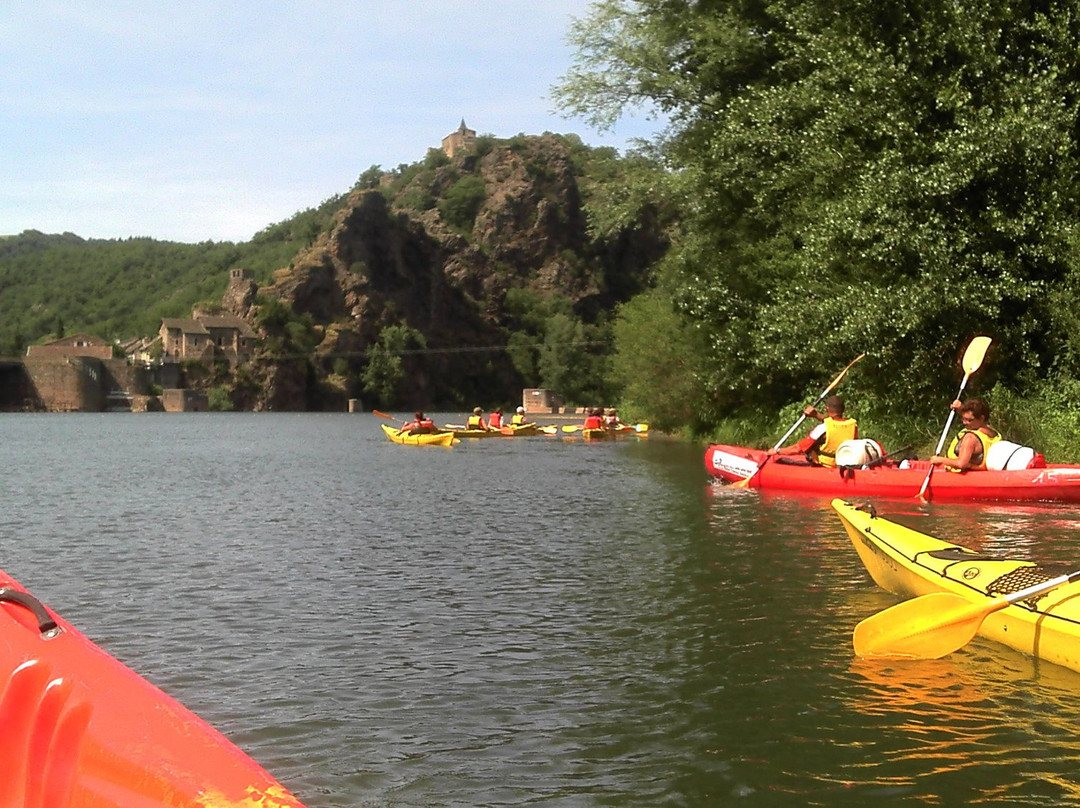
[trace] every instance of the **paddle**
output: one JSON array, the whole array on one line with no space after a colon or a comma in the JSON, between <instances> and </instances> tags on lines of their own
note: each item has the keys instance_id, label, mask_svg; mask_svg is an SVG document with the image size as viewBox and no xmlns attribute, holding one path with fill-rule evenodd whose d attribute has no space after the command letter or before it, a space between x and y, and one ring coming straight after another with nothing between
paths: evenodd
<instances>
[{"instance_id":1,"label":"paddle","mask_svg":"<svg viewBox=\"0 0 1080 808\"><path fill-rule=\"evenodd\" d=\"M861 621L854 630L853 642L856 655L861 656L938 659L962 647L972 639L987 616L1008 606L1080 579L1079 570L982 603L974 603L963 596L944 592L924 595L898 604Z\"/></svg>"},{"instance_id":2,"label":"paddle","mask_svg":"<svg viewBox=\"0 0 1080 808\"><path fill-rule=\"evenodd\" d=\"M583 429L583 425L563 425L561 428L563 432L571 433Z\"/></svg>"},{"instance_id":3,"label":"paddle","mask_svg":"<svg viewBox=\"0 0 1080 808\"><path fill-rule=\"evenodd\" d=\"M865 353L858 356L842 370L822 392L811 406L815 407L831 393L839 384L850 368L864 357ZM805 411L773 447L774 452L781 448L807 417ZM769 460L768 454L758 465L752 473L743 479L732 483L733 487L743 488L748 487L749 483Z\"/></svg>"},{"instance_id":4,"label":"paddle","mask_svg":"<svg viewBox=\"0 0 1080 808\"><path fill-rule=\"evenodd\" d=\"M551 424L546 424L538 427L538 431L544 434L549 435L555 435L558 433L558 429L557 425Z\"/></svg>"},{"instance_id":5,"label":"paddle","mask_svg":"<svg viewBox=\"0 0 1080 808\"><path fill-rule=\"evenodd\" d=\"M378 410L373 410L372 413L379 417L399 423L405 423L404 421L395 417L385 413Z\"/></svg>"},{"instance_id":6,"label":"paddle","mask_svg":"<svg viewBox=\"0 0 1080 808\"><path fill-rule=\"evenodd\" d=\"M958 400L963 392L971 375L980 367L984 358L992 338L984 336L978 336L972 339L965 352L962 363L965 374L960 385L956 399ZM955 415L955 411L950 407L949 414L935 451L934 455L940 455ZM935 467L932 463L929 469L917 495L918 499L926 499L925 495L927 491Z\"/></svg>"}]
</instances>

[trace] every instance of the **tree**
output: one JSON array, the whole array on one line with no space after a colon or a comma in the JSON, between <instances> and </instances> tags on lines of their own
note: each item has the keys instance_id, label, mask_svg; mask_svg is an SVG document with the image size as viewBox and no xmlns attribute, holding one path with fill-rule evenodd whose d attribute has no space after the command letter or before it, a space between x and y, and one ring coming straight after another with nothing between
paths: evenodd
<instances>
[{"instance_id":1,"label":"tree","mask_svg":"<svg viewBox=\"0 0 1080 808\"><path fill-rule=\"evenodd\" d=\"M421 333L405 325L392 325L383 329L380 335L380 341L371 346L368 351L367 362L360 379L366 393L375 396L383 406L393 406L396 402L399 384L404 377L401 355L412 346L421 348L426 347L426 341Z\"/></svg>"},{"instance_id":2,"label":"tree","mask_svg":"<svg viewBox=\"0 0 1080 808\"><path fill-rule=\"evenodd\" d=\"M865 402L924 411L955 379L957 360L971 334L994 335L996 359L983 381L1027 385L1062 371L1077 373L1078 341L1066 314L1076 308L1080 208L1078 122L1080 9L1062 0L968 4L931 0L856 0L841 7L823 0L741 3L604 0L571 32L578 56L556 91L563 108L605 126L633 106L653 106L672 121L660 144L685 201L676 258L676 310L708 334L711 362L706 381L723 412L735 412L748 397L780 404L800 397L825 368L836 369L865 349L876 360L852 382Z\"/></svg>"}]
</instances>

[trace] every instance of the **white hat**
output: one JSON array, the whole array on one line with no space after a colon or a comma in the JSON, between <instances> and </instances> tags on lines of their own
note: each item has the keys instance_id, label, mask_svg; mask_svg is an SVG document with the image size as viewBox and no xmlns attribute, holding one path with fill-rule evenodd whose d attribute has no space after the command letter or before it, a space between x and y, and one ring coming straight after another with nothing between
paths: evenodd
<instances>
[{"instance_id":1,"label":"white hat","mask_svg":"<svg viewBox=\"0 0 1080 808\"><path fill-rule=\"evenodd\" d=\"M516 412L520 413L524 413L525 411L524 407L522 406L518 406L516 410Z\"/></svg>"}]
</instances>

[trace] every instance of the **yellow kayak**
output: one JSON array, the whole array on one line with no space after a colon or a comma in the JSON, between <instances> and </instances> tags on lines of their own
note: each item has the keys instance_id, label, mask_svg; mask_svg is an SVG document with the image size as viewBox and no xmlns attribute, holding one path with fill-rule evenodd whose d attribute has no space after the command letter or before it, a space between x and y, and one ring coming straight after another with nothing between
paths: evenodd
<instances>
[{"instance_id":1,"label":"yellow kayak","mask_svg":"<svg viewBox=\"0 0 1080 808\"><path fill-rule=\"evenodd\" d=\"M538 424L530 422L517 425L510 424L501 426L499 430L502 435L510 437L519 436L529 436L539 434Z\"/></svg>"},{"instance_id":2,"label":"yellow kayak","mask_svg":"<svg viewBox=\"0 0 1080 808\"><path fill-rule=\"evenodd\" d=\"M831 504L838 514L857 553L873 580L883 589L905 598L944 592L970 600L975 608L1024 589L1057 578L1063 570L1043 567L1032 561L993 557L922 533L878 516L872 506L856 506L841 499L834 499ZM1008 605L988 614L977 629L979 634L1026 654L1080 672L1080 582L1063 584L1035 597Z\"/></svg>"},{"instance_id":3,"label":"yellow kayak","mask_svg":"<svg viewBox=\"0 0 1080 808\"><path fill-rule=\"evenodd\" d=\"M449 430L455 438L479 438L504 437L503 433L498 429L471 429L460 425L446 424L443 429Z\"/></svg>"},{"instance_id":4,"label":"yellow kayak","mask_svg":"<svg viewBox=\"0 0 1080 808\"><path fill-rule=\"evenodd\" d=\"M403 435L400 430L381 423L382 429L390 440L396 443L406 445L429 445L452 446L455 441L454 432L440 432L424 434L415 434L407 433Z\"/></svg>"}]
</instances>

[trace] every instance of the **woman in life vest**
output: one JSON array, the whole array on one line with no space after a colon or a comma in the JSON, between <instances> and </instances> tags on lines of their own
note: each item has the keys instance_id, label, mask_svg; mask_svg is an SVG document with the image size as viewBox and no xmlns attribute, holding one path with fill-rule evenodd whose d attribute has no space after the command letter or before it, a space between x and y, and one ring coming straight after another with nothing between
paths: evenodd
<instances>
[{"instance_id":1,"label":"woman in life vest","mask_svg":"<svg viewBox=\"0 0 1080 808\"><path fill-rule=\"evenodd\" d=\"M827 398L825 402L826 415L821 414L811 405L804 409L804 415L821 421L807 436L798 442L775 451L769 449L769 454L786 455L805 454L809 462L826 467L835 467L835 452L842 442L859 437L856 419L845 417L845 404L840 396L834 395Z\"/></svg>"},{"instance_id":2,"label":"woman in life vest","mask_svg":"<svg viewBox=\"0 0 1080 808\"><path fill-rule=\"evenodd\" d=\"M500 408L496 408L489 414L488 424L491 429L500 429L502 425L502 413Z\"/></svg>"},{"instance_id":3,"label":"woman in life vest","mask_svg":"<svg viewBox=\"0 0 1080 808\"><path fill-rule=\"evenodd\" d=\"M618 429L622 423L618 415L616 408L609 408L604 411L604 415L603 419L605 428L610 429Z\"/></svg>"},{"instance_id":4,"label":"woman in life vest","mask_svg":"<svg viewBox=\"0 0 1080 808\"><path fill-rule=\"evenodd\" d=\"M511 425L518 426L527 423L526 418L526 412L523 406L518 406L515 413L511 419Z\"/></svg>"},{"instance_id":5,"label":"woman in life vest","mask_svg":"<svg viewBox=\"0 0 1080 808\"><path fill-rule=\"evenodd\" d=\"M945 455L935 455L930 458L931 464L940 465L951 471L963 471L986 468L986 460L989 448L1002 439L1000 433L988 425L990 413L989 406L983 399L973 398L962 404L959 400L953 401L950 408L960 413L963 427L951 444Z\"/></svg>"},{"instance_id":6,"label":"woman in life vest","mask_svg":"<svg viewBox=\"0 0 1080 808\"><path fill-rule=\"evenodd\" d=\"M601 414L602 411L598 408L591 408L587 410L587 417L586 417L582 427L584 429L602 429L604 426Z\"/></svg>"},{"instance_id":7,"label":"woman in life vest","mask_svg":"<svg viewBox=\"0 0 1080 808\"><path fill-rule=\"evenodd\" d=\"M433 421L425 415L423 411L416 411L412 422L404 424L400 431L403 434L407 433L418 434L430 434L436 431Z\"/></svg>"},{"instance_id":8,"label":"woman in life vest","mask_svg":"<svg viewBox=\"0 0 1080 808\"><path fill-rule=\"evenodd\" d=\"M479 406L473 409L473 414L468 418L467 425L467 429L472 430L488 430L489 428L483 417L483 410Z\"/></svg>"}]
</instances>

